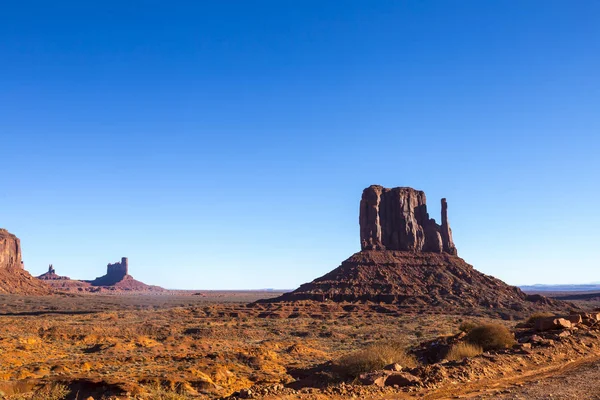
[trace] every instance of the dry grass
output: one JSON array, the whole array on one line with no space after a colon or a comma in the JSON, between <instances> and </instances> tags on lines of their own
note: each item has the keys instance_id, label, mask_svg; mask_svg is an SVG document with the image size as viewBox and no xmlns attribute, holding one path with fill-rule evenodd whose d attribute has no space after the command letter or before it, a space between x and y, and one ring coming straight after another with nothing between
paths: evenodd
<instances>
[{"instance_id":1,"label":"dry grass","mask_svg":"<svg viewBox=\"0 0 600 400\"><path fill-rule=\"evenodd\" d=\"M474 357L483 353L483 349L481 346L473 344L466 342L462 342L456 344L452 346L447 355L446 359L450 361L457 361L466 358L470 357Z\"/></svg>"},{"instance_id":2,"label":"dry grass","mask_svg":"<svg viewBox=\"0 0 600 400\"><path fill-rule=\"evenodd\" d=\"M146 393L142 398L150 400L190 400L193 398L191 396L184 393L180 393L176 391L166 389L157 384L147 386L143 386Z\"/></svg>"},{"instance_id":3,"label":"dry grass","mask_svg":"<svg viewBox=\"0 0 600 400\"><path fill-rule=\"evenodd\" d=\"M336 369L339 374L344 377L358 377L360 374L381 369L385 366L396 362L404 367L415 367L417 363L415 358L406 352L404 345L397 343L393 343L380 342L371 345L361 350L349 354L339 359L336 364Z\"/></svg>"},{"instance_id":4,"label":"dry grass","mask_svg":"<svg viewBox=\"0 0 600 400\"><path fill-rule=\"evenodd\" d=\"M25 394L19 394L8 396L2 396L1 399L14 400L63 400L67 398L71 391L66 385L56 383L43 386L34 392L29 393Z\"/></svg>"},{"instance_id":5,"label":"dry grass","mask_svg":"<svg viewBox=\"0 0 600 400\"><path fill-rule=\"evenodd\" d=\"M554 317L555 315L554 313L548 312L538 312L533 314L528 318L527 323L529 324L533 324L539 319L551 317Z\"/></svg>"},{"instance_id":6,"label":"dry grass","mask_svg":"<svg viewBox=\"0 0 600 400\"><path fill-rule=\"evenodd\" d=\"M460 331L468 333L473 329L480 325L479 324L475 322L471 321L465 321L460 324L459 329Z\"/></svg>"},{"instance_id":7,"label":"dry grass","mask_svg":"<svg viewBox=\"0 0 600 400\"><path fill-rule=\"evenodd\" d=\"M484 324L486 325L481 325L474 328L467 334L466 340L470 343L481 347L485 351L503 349L511 347L515 342L513 334L504 326L500 324Z\"/></svg>"}]
</instances>

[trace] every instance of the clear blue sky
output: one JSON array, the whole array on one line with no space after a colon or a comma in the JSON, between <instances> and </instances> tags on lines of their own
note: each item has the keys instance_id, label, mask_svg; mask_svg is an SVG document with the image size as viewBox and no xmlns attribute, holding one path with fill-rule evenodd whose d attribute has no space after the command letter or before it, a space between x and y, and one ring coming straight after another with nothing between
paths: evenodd
<instances>
[{"instance_id":1,"label":"clear blue sky","mask_svg":"<svg viewBox=\"0 0 600 400\"><path fill-rule=\"evenodd\" d=\"M600 3L596 1L168 1L22 1L4 2L0 14L0 152L2 159L0 226L20 236L27 269L37 276L52 262L60 274L86 280L104 274L106 264L128 255L133 276L148 283L188 289L293 288L327 272L359 249L358 205L362 189L371 184L414 187L427 192L431 215L439 218L439 198L448 197L450 220L460 255L480 270L513 284L590 282L599 280L600 72Z\"/></svg>"}]
</instances>

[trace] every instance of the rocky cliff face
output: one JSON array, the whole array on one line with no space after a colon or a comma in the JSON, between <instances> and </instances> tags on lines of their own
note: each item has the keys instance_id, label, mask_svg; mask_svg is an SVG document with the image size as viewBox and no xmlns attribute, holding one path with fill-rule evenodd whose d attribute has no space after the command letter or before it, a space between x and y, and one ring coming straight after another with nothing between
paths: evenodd
<instances>
[{"instance_id":1,"label":"rocky cliff face","mask_svg":"<svg viewBox=\"0 0 600 400\"><path fill-rule=\"evenodd\" d=\"M20 269L22 268L21 255L21 249L20 240L14 235L3 229L0 229L0 268L7 269L19 268Z\"/></svg>"},{"instance_id":2,"label":"rocky cliff face","mask_svg":"<svg viewBox=\"0 0 600 400\"><path fill-rule=\"evenodd\" d=\"M389 250L446 253L456 255L457 251L452 239L452 235L447 216L447 204L446 199L441 199L442 209L442 224L438 225L435 220L430 218L427 209L425 193L408 187L387 188L377 185L372 185L364 190L360 204L360 214L359 218L361 247L362 250Z\"/></svg>"},{"instance_id":3,"label":"rocky cliff face","mask_svg":"<svg viewBox=\"0 0 600 400\"><path fill-rule=\"evenodd\" d=\"M3 229L0 229L0 293L21 294L47 294L51 293L51 289L40 281L34 278L26 271L23 268L21 256L21 247L20 240L14 235Z\"/></svg>"}]
</instances>

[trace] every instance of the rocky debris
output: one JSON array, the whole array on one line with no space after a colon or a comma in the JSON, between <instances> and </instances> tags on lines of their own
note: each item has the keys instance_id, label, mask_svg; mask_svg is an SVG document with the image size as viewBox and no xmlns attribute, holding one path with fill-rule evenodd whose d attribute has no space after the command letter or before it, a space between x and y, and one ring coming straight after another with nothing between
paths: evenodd
<instances>
[{"instance_id":1,"label":"rocky debris","mask_svg":"<svg viewBox=\"0 0 600 400\"><path fill-rule=\"evenodd\" d=\"M389 371L400 371L402 370L402 366L401 365L397 363L392 363L394 364L390 364L386 366L385 365L383 369Z\"/></svg>"},{"instance_id":2,"label":"rocky debris","mask_svg":"<svg viewBox=\"0 0 600 400\"><path fill-rule=\"evenodd\" d=\"M421 382L419 378L407 372L384 370L380 370L362 374L359 377L360 382L366 385L373 385L381 387L386 386L396 386L400 387L417 385Z\"/></svg>"},{"instance_id":3,"label":"rocky debris","mask_svg":"<svg viewBox=\"0 0 600 400\"><path fill-rule=\"evenodd\" d=\"M364 190L360 204L360 214L359 218L361 247L362 250L392 250L407 251L444 252L456 256L457 251L452 239L452 233L448 221L447 210L448 206L446 199L441 199L442 213L442 224L438 225L434 219L430 219L428 214L425 193L408 187L399 187L390 189L377 185L372 185Z\"/></svg>"},{"instance_id":4,"label":"rocky debris","mask_svg":"<svg viewBox=\"0 0 600 400\"><path fill-rule=\"evenodd\" d=\"M32 277L24 268L22 260L20 240L14 235L3 229L0 229L0 293L23 294L47 294L51 293L51 289L42 282Z\"/></svg>"},{"instance_id":5,"label":"rocky debris","mask_svg":"<svg viewBox=\"0 0 600 400\"><path fill-rule=\"evenodd\" d=\"M569 311L577 308L569 303L548 299L543 302L530 302L526 294L516 287L510 286L495 278L479 272L461 258L444 253L409 252L395 251L361 251L343 262L340 267L319 278L277 298L262 301L265 302L298 301L303 300L345 302L370 302L392 304L405 308L424 310L431 308L450 311L462 311L466 308L483 310L487 313L501 313L505 316L523 317L531 312L543 310Z\"/></svg>"},{"instance_id":6,"label":"rocky debris","mask_svg":"<svg viewBox=\"0 0 600 400\"><path fill-rule=\"evenodd\" d=\"M588 328L597 325L600 321L600 314L593 312L595 313L578 312L580 313L573 313L569 315L545 317L535 319L534 326L535 331L539 332L543 332L555 330L572 329L576 329L584 327Z\"/></svg>"},{"instance_id":7,"label":"rocky debris","mask_svg":"<svg viewBox=\"0 0 600 400\"><path fill-rule=\"evenodd\" d=\"M37 278L43 280L70 280L70 278L65 276L61 276L57 274L52 264L50 264L47 272L38 276Z\"/></svg>"},{"instance_id":8,"label":"rocky debris","mask_svg":"<svg viewBox=\"0 0 600 400\"><path fill-rule=\"evenodd\" d=\"M571 328L572 324L570 321L564 318L558 318L550 317L548 318L540 318L535 321L535 330L540 331L545 331L559 329L564 329Z\"/></svg>"}]
</instances>

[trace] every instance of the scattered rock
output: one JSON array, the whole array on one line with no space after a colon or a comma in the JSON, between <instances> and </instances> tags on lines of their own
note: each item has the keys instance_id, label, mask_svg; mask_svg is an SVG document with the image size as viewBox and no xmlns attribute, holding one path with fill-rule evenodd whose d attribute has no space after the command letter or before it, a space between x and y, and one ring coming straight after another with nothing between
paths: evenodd
<instances>
[{"instance_id":1,"label":"scattered rock","mask_svg":"<svg viewBox=\"0 0 600 400\"><path fill-rule=\"evenodd\" d=\"M376 371L362 374L359 377L360 382L365 385L373 385L381 387L385 386L385 383L388 376L393 372L389 371Z\"/></svg>"},{"instance_id":2,"label":"scattered rock","mask_svg":"<svg viewBox=\"0 0 600 400\"><path fill-rule=\"evenodd\" d=\"M385 386L400 386L400 387L417 385L421 383L421 380L417 377L413 375L406 372L392 372L385 380Z\"/></svg>"},{"instance_id":3,"label":"scattered rock","mask_svg":"<svg viewBox=\"0 0 600 400\"><path fill-rule=\"evenodd\" d=\"M573 325L570 321L564 318L549 317L545 318L540 318L536 319L535 324L535 331L542 332L550 330L565 329L571 328Z\"/></svg>"},{"instance_id":4,"label":"scattered rock","mask_svg":"<svg viewBox=\"0 0 600 400\"><path fill-rule=\"evenodd\" d=\"M383 369L389 371L400 371L402 370L402 366L401 365L397 363L393 363L393 364L386 365Z\"/></svg>"}]
</instances>

